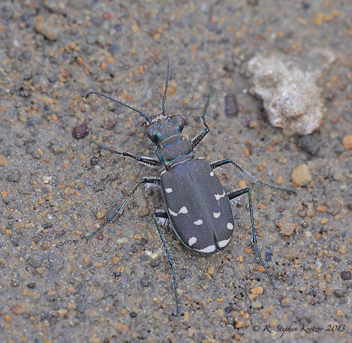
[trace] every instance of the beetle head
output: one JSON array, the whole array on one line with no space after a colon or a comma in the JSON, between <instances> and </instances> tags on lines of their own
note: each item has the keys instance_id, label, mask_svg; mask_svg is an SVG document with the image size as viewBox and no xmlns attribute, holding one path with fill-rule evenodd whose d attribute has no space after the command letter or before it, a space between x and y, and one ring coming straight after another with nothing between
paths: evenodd
<instances>
[{"instance_id":1,"label":"beetle head","mask_svg":"<svg viewBox=\"0 0 352 343\"><path fill-rule=\"evenodd\" d=\"M170 137L177 135L181 133L184 127L184 121L182 117L177 115L172 116L164 115L157 116L151 117L151 122L147 124L146 133L149 139L155 144L159 143Z\"/></svg>"}]
</instances>

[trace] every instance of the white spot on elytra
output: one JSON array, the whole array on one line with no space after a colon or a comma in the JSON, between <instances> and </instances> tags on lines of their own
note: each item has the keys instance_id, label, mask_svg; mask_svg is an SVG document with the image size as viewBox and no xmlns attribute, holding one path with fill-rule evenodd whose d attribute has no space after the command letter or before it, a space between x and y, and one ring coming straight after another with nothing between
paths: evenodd
<instances>
[{"instance_id":1,"label":"white spot on elytra","mask_svg":"<svg viewBox=\"0 0 352 343\"><path fill-rule=\"evenodd\" d=\"M226 240L225 240L218 242L219 247L222 248L224 247L229 243L230 239Z\"/></svg>"},{"instance_id":2,"label":"white spot on elytra","mask_svg":"<svg viewBox=\"0 0 352 343\"><path fill-rule=\"evenodd\" d=\"M184 206L180 209L179 213L182 213L187 214L188 212L187 208Z\"/></svg>"},{"instance_id":3,"label":"white spot on elytra","mask_svg":"<svg viewBox=\"0 0 352 343\"><path fill-rule=\"evenodd\" d=\"M189 246L190 246L194 245L197 241L197 238L195 237L191 237L188 242Z\"/></svg>"},{"instance_id":4,"label":"white spot on elytra","mask_svg":"<svg viewBox=\"0 0 352 343\"><path fill-rule=\"evenodd\" d=\"M214 218L219 218L221 214L221 212L216 212L218 213L214 212L213 214Z\"/></svg>"},{"instance_id":5,"label":"white spot on elytra","mask_svg":"<svg viewBox=\"0 0 352 343\"><path fill-rule=\"evenodd\" d=\"M203 249L197 250L198 252L205 253L210 253L215 251L216 249L215 245L211 245Z\"/></svg>"},{"instance_id":6,"label":"white spot on elytra","mask_svg":"<svg viewBox=\"0 0 352 343\"><path fill-rule=\"evenodd\" d=\"M200 219L199 219L193 223L198 226L203 224L203 221Z\"/></svg>"},{"instance_id":7,"label":"white spot on elytra","mask_svg":"<svg viewBox=\"0 0 352 343\"><path fill-rule=\"evenodd\" d=\"M223 191L223 194L215 194L215 199L218 201L225 196L225 191Z\"/></svg>"},{"instance_id":8,"label":"white spot on elytra","mask_svg":"<svg viewBox=\"0 0 352 343\"><path fill-rule=\"evenodd\" d=\"M166 193L172 193L173 191L173 189L171 188L167 188L165 189Z\"/></svg>"},{"instance_id":9,"label":"white spot on elytra","mask_svg":"<svg viewBox=\"0 0 352 343\"><path fill-rule=\"evenodd\" d=\"M215 175L213 171L211 171L210 174L210 176L214 177L213 176Z\"/></svg>"},{"instance_id":10,"label":"white spot on elytra","mask_svg":"<svg viewBox=\"0 0 352 343\"><path fill-rule=\"evenodd\" d=\"M169 207L169 213L174 216L177 216L179 214L187 214L188 212L187 208L184 206L177 212L179 213L173 212Z\"/></svg>"},{"instance_id":11,"label":"white spot on elytra","mask_svg":"<svg viewBox=\"0 0 352 343\"><path fill-rule=\"evenodd\" d=\"M232 230L233 230L233 224L232 223L228 223L227 225L227 229Z\"/></svg>"}]
</instances>

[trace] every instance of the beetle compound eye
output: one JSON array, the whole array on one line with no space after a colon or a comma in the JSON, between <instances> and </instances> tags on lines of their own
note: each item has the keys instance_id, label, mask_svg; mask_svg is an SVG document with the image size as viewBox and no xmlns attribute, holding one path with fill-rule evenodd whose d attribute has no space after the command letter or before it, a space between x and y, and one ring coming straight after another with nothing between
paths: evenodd
<instances>
[{"instance_id":1,"label":"beetle compound eye","mask_svg":"<svg viewBox=\"0 0 352 343\"><path fill-rule=\"evenodd\" d=\"M184 127L184 121L182 117L178 116L172 116L171 119L175 124L175 126L176 124L181 132Z\"/></svg>"},{"instance_id":2,"label":"beetle compound eye","mask_svg":"<svg viewBox=\"0 0 352 343\"><path fill-rule=\"evenodd\" d=\"M154 143L156 143L158 138L158 136L154 129L154 127L149 127L151 128L148 128L147 132L146 132L149 139Z\"/></svg>"}]
</instances>

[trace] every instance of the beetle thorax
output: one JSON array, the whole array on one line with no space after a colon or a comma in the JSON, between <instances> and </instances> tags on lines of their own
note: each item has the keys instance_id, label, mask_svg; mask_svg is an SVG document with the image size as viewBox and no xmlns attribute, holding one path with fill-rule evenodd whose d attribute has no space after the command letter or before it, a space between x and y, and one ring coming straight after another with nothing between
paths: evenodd
<instances>
[{"instance_id":1,"label":"beetle thorax","mask_svg":"<svg viewBox=\"0 0 352 343\"><path fill-rule=\"evenodd\" d=\"M169 169L174 165L183 161L191 159L194 157L192 146L190 140L186 136L182 134L178 134L167 138L160 143L157 148L156 152L161 162Z\"/></svg>"}]
</instances>

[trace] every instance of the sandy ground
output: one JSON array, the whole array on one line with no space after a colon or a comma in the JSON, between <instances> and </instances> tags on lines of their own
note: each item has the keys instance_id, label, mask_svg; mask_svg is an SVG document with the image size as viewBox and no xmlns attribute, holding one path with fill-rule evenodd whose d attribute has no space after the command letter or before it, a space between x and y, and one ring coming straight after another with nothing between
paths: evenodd
<instances>
[{"instance_id":1,"label":"sandy ground","mask_svg":"<svg viewBox=\"0 0 352 343\"><path fill-rule=\"evenodd\" d=\"M352 264L351 199L352 152L348 138L352 133L351 81L352 11L351 1L290 1L255 0L190 2L186 1L45 1L2 1L0 5L0 299L0 333L2 342L227 342L232 341L255 342L283 341L308 342L350 342L352 338L351 309ZM175 306L171 271L151 215L155 209L163 207L158 189L139 190L120 219L86 243L84 237L101 225L107 212L119 205L142 176L158 176L158 171L101 150L89 142L94 138L112 148L140 155L153 156L153 147L144 134L143 118L136 113L95 95L86 100L80 96L90 90L101 91L152 115L160 114L168 59L171 66L171 77L166 106L168 113L181 115L188 121L184 132L192 137L202 130L200 117L210 89L214 88L207 115L210 132L196 153L210 161L230 157L264 182L295 189L298 194L292 195L257 185L229 165L216 173L228 190L251 187L254 198L254 215L259 245L277 289L273 288L261 267L251 243L251 232L246 198L233 208L236 218L235 232L227 249L212 256L200 256L187 250L166 226L163 230L176 270L182 316L173 316ZM284 136L281 129L272 127L264 113L262 103L248 93L251 80L242 72L246 62L258 52L281 53L289 57L296 57L317 48L332 52L337 59L319 80L327 114L319 131L305 138ZM312 180L307 186L296 187L290 179L292 171L302 163L308 167ZM225 115L225 100L236 96L238 113ZM81 139L71 131L82 123L88 126Z\"/></svg>"}]
</instances>

